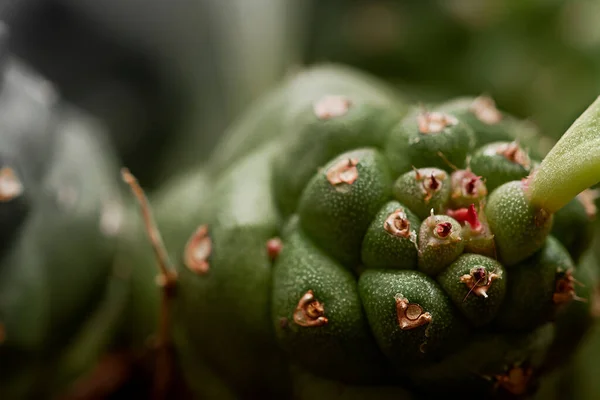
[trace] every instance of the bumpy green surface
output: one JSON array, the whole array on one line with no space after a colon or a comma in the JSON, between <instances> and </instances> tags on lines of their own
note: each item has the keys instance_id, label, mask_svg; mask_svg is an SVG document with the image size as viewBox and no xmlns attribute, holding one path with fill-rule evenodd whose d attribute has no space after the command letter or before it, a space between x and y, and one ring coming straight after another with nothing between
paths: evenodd
<instances>
[{"instance_id":1,"label":"bumpy green surface","mask_svg":"<svg viewBox=\"0 0 600 400\"><path fill-rule=\"evenodd\" d=\"M451 124L438 132L420 133L417 108L412 112L379 83L348 69L309 69L285 83L268 99L242 119L204 169L185 174L151 198L166 246L180 276L174 306L175 344L187 371L213 370L217 388L222 378L239 398L274 397L322 398L384 398L406 388L418 397L435 391L474 399L517 390L505 382L510 370L532 368L531 390L547 359L560 360L555 341L566 333L584 332L590 312L579 298L590 300L595 277L560 294L570 301L563 307L550 307L566 265L580 273L567 250L549 235L554 215L540 216L540 210L529 203L521 181L507 182L479 198L481 222L464 219L465 210L453 210L454 219L449 217L451 171L467 167L469 158L486 143L515 138L511 123L501 125L506 134L493 135L480 126L471 126L465 113L447 109ZM156 315L134 312L144 304L156 306L158 299L153 283L152 255L141 222L132 221L127 230L128 248L123 257L136 269L132 322L140 339L150 334ZM199 226L205 226L212 246L204 256L206 271L191 269L184 256L188 241ZM444 170L443 188L428 198L411 167ZM463 278L478 268L497 276L487 284L486 298ZM473 237L484 228L495 244L482 255L476 246L465 246L467 232ZM535 318L511 320L510 308L536 313ZM441 246L446 228L452 228L452 249ZM405 210L407 222L387 220L398 209ZM199 395L203 391L192 373L187 374ZM525 297L518 296L526 285L532 286ZM564 310L574 311L567 324ZM474 392L464 393L464 385L472 385ZM428 218L440 219L431 226L426 225Z\"/></svg>"}]
</instances>

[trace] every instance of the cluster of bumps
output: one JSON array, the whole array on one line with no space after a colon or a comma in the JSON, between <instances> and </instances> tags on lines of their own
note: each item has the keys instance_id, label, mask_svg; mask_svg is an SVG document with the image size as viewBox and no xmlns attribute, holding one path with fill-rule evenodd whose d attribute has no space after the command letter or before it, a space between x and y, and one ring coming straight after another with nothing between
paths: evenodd
<instances>
[{"instance_id":1,"label":"cluster of bumps","mask_svg":"<svg viewBox=\"0 0 600 400\"><path fill-rule=\"evenodd\" d=\"M541 209L527 201L528 180L541 162L543 138L527 123L500 112L489 97L457 99L447 103L409 107L386 86L372 78L341 67L327 66L307 70L276 89L238 122L202 168L183 173L150 197L158 231L140 216L132 197L125 224L117 232L120 245L113 250L113 264L132 269L129 315L121 336L129 337L130 347L140 346L158 326L161 293L156 287L156 262L151 246L160 247L159 230L173 267L170 309L176 358L191 389L202 398L253 398L260 396L310 398L412 398L444 391L477 398L493 394L515 396L532 395L539 378L567 359L592 320L597 263L588 250L592 236L590 222L595 211L590 193L583 192L555 213ZM70 316L83 325L82 311L73 309ZM0 190L11 180L2 170ZM0 301L0 318L5 318L8 307ZM107 281L111 270L105 266L101 275Z\"/></svg>"}]
</instances>

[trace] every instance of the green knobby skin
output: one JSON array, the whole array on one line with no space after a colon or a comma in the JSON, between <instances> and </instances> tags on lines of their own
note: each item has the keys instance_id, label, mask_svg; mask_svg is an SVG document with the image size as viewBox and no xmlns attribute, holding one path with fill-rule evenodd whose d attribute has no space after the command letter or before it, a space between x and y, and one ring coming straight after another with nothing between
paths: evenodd
<instances>
[{"instance_id":1,"label":"green knobby skin","mask_svg":"<svg viewBox=\"0 0 600 400\"><path fill-rule=\"evenodd\" d=\"M274 143L252 153L225 172L217 184L210 186L210 198L199 204L203 197L187 197L195 193L169 193L168 197L176 206L170 208L166 202L161 203L164 214L156 221L160 225L162 219L169 221L162 233L178 272L177 293L173 305L173 322L189 340L191 347L175 342L177 352L189 352L219 372L240 394L251 396L262 394L278 395L280 388L272 382L283 383L280 358L270 321L269 306L271 295L272 262L267 250L267 242L278 235L280 220L270 188L271 180L271 161L278 148ZM187 178L193 180L194 174ZM184 184L179 189L185 190Z\"/></svg>"},{"instance_id":2,"label":"green knobby skin","mask_svg":"<svg viewBox=\"0 0 600 400\"><path fill-rule=\"evenodd\" d=\"M277 88L256 103L252 108L233 124L212 154L211 159L207 162L206 170L209 175L213 176L235 163L244 156L273 140L287 140L297 131L296 118L316 102L326 96L331 95L346 96L374 106L386 107L402 114L406 113L408 107L405 101L399 93L381 80L354 68L336 64L323 64L305 68L293 74Z\"/></svg>"},{"instance_id":3,"label":"green knobby skin","mask_svg":"<svg viewBox=\"0 0 600 400\"><path fill-rule=\"evenodd\" d=\"M392 131L386 145L386 155L395 174L399 175L409 171L413 168L433 167L450 171L454 168L465 168L467 157L475 146L475 137L471 128L453 116L447 114L416 109L407 114L404 118Z\"/></svg>"},{"instance_id":4,"label":"green knobby skin","mask_svg":"<svg viewBox=\"0 0 600 400\"><path fill-rule=\"evenodd\" d=\"M489 323L496 315L503 301L506 291L507 283L504 267L497 261L491 258L476 254L463 254L447 268L436 277L437 281L448 295L454 304L473 325L478 327Z\"/></svg>"},{"instance_id":5,"label":"green knobby skin","mask_svg":"<svg viewBox=\"0 0 600 400\"><path fill-rule=\"evenodd\" d=\"M493 234L491 233L487 224L483 224L480 231L475 231L468 225L463 226L462 232L462 236L465 242L464 253L471 253L483 255L488 257L496 259L496 248Z\"/></svg>"},{"instance_id":6,"label":"green knobby skin","mask_svg":"<svg viewBox=\"0 0 600 400\"><path fill-rule=\"evenodd\" d=\"M559 281L567 271L574 271L574 265L566 249L553 237L549 236L543 248L531 257L510 269L508 278L509 282L506 295L502 306L494 323L500 329L515 331L523 331L530 330L554 318L557 310L563 305L573 301L572 294L568 292L568 287L563 290L559 290ZM573 284L577 290L577 285Z\"/></svg>"},{"instance_id":7,"label":"green knobby skin","mask_svg":"<svg viewBox=\"0 0 600 400\"><path fill-rule=\"evenodd\" d=\"M419 270L431 276L435 276L442 271L463 253L465 243L462 237L462 229L460 224L454 219L449 216L432 214L422 222L418 236L418 266Z\"/></svg>"},{"instance_id":8,"label":"green knobby skin","mask_svg":"<svg viewBox=\"0 0 600 400\"><path fill-rule=\"evenodd\" d=\"M581 256L589 247L594 236L594 231L593 220L595 216L595 207L593 204L593 199L585 199L589 193L582 193L568 203L554 214L554 221L551 234L563 244L568 250L574 260L578 260Z\"/></svg>"},{"instance_id":9,"label":"green knobby skin","mask_svg":"<svg viewBox=\"0 0 600 400\"><path fill-rule=\"evenodd\" d=\"M382 148L392 127L400 120L401 116L396 108L373 105L351 96L340 96L333 93L316 100L299 114L296 121L291 127L293 134L283 145L282 149L274 160L274 178L273 186L278 205L284 215L290 215L295 211L300 197L305 186L318 170L335 157L343 153L354 149L368 147Z\"/></svg>"},{"instance_id":10,"label":"green knobby skin","mask_svg":"<svg viewBox=\"0 0 600 400\"><path fill-rule=\"evenodd\" d=\"M462 323L457 317L450 299L435 281L421 272L409 270L366 270L359 279L359 291L368 320L379 347L398 370L410 369L424 362L431 361L455 349L457 335L464 332Z\"/></svg>"},{"instance_id":11,"label":"green knobby skin","mask_svg":"<svg viewBox=\"0 0 600 400\"><path fill-rule=\"evenodd\" d=\"M488 190L484 181L481 176L478 176L469 169L462 170L457 170L452 173L450 178L451 188L447 206L452 209L459 208L468 207L472 204L479 204L484 200L488 193Z\"/></svg>"},{"instance_id":12,"label":"green knobby skin","mask_svg":"<svg viewBox=\"0 0 600 400\"><path fill-rule=\"evenodd\" d=\"M489 197L485 209L485 214L490 228L494 235L499 258L506 267L511 267L530 256L542 247L552 227L553 216L548 214L539 208L531 204L526 195L521 181L514 181L505 184L493 191Z\"/></svg>"},{"instance_id":13,"label":"green knobby skin","mask_svg":"<svg viewBox=\"0 0 600 400\"><path fill-rule=\"evenodd\" d=\"M528 380L515 382L514 389L508 385L503 383L511 370L521 370L526 378L528 373L535 372L544 364L546 352L554 337L554 330L552 324L547 324L535 330L524 333L506 333L480 332L464 338L464 346L454 353L447 356L442 361L409 370L409 375L416 388L428 398L457 392L462 398L471 399L494 398L512 398L525 393L515 393L515 388L528 392L532 389L535 377L530 375Z\"/></svg>"},{"instance_id":14,"label":"green knobby skin","mask_svg":"<svg viewBox=\"0 0 600 400\"><path fill-rule=\"evenodd\" d=\"M527 177L532 170L533 164L528 155L516 142L492 142L476 150L470 159L470 168L475 174L483 177L487 188L491 192L504 183L518 180Z\"/></svg>"},{"instance_id":15,"label":"green knobby skin","mask_svg":"<svg viewBox=\"0 0 600 400\"><path fill-rule=\"evenodd\" d=\"M314 242L347 267L356 267L360 262L362 241L367 230L381 206L391 199L391 189L392 181L386 159L375 149L360 149L341 155L329 163L311 179L303 193L298 210L302 228Z\"/></svg>"},{"instance_id":16,"label":"green knobby skin","mask_svg":"<svg viewBox=\"0 0 600 400\"><path fill-rule=\"evenodd\" d=\"M369 227L362 243L362 263L365 268L384 269L416 269L418 260L417 235L421 222L408 208L396 201L390 201L382 207Z\"/></svg>"},{"instance_id":17,"label":"green knobby skin","mask_svg":"<svg viewBox=\"0 0 600 400\"><path fill-rule=\"evenodd\" d=\"M597 300L597 284L600 273L598 269L598 259L591 251L587 251L582 257L572 275L579 284L576 284L576 293L578 300L572 301L564 305L558 312L554 321L555 327L555 337L546 357L545 364L550 368L563 366L586 337L590 337L588 332L594 325L597 319L597 311L595 307Z\"/></svg>"},{"instance_id":18,"label":"green knobby skin","mask_svg":"<svg viewBox=\"0 0 600 400\"><path fill-rule=\"evenodd\" d=\"M403 173L395 182L392 190L394 196L398 201L411 209L420 219L424 219L428 217L432 209L438 214L442 213L449 199L451 188L451 183L447 172L437 168L422 168Z\"/></svg>"},{"instance_id":19,"label":"green knobby skin","mask_svg":"<svg viewBox=\"0 0 600 400\"><path fill-rule=\"evenodd\" d=\"M385 377L383 358L376 346L363 311L357 288L356 279L351 272L329 257L312 243L298 228L290 228L290 235L283 237L283 249L276 261L273 276L272 313L272 323L280 346L294 362L322 377L355 384L370 383L381 380Z\"/></svg>"},{"instance_id":20,"label":"green knobby skin","mask_svg":"<svg viewBox=\"0 0 600 400\"><path fill-rule=\"evenodd\" d=\"M517 140L531 150L533 156L541 158L550 148L549 140L544 140L533 123L518 119L497 108L493 99L487 96L471 97L457 98L441 104L435 109L454 115L472 128L476 138L476 146L479 147L493 142Z\"/></svg>"}]
</instances>

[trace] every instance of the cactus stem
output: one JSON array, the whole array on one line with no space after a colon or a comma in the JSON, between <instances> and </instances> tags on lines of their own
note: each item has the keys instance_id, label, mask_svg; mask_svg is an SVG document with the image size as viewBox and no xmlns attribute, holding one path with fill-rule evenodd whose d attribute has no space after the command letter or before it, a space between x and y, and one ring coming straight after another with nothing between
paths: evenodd
<instances>
[{"instance_id":1,"label":"cactus stem","mask_svg":"<svg viewBox=\"0 0 600 400\"><path fill-rule=\"evenodd\" d=\"M9 167L3 167L0 171L0 202L7 202L21 195L23 191L23 186L21 182L16 175L13 169Z\"/></svg>"},{"instance_id":2,"label":"cactus stem","mask_svg":"<svg viewBox=\"0 0 600 400\"><path fill-rule=\"evenodd\" d=\"M571 126L559 140L542 161L540 165L526 180L524 189L532 205L553 214L563 207L580 193L600 181L600 97L598 97Z\"/></svg>"},{"instance_id":3,"label":"cactus stem","mask_svg":"<svg viewBox=\"0 0 600 400\"><path fill-rule=\"evenodd\" d=\"M350 100L342 96L329 95L324 97L314 104L313 110L315 114L319 119L324 120L342 116L346 114L352 104Z\"/></svg>"},{"instance_id":4,"label":"cactus stem","mask_svg":"<svg viewBox=\"0 0 600 400\"><path fill-rule=\"evenodd\" d=\"M147 233L156 256L160 272L157 282L162 289L162 294L159 317L159 324L155 342L156 360L154 387L153 395L157 399L164 399L171 379L173 361L170 350L172 342L171 329L171 306L175 291L177 280L177 273L169 258L159 231L153 217L146 195L136 179L127 168L123 168L121 172L122 178L130 187L140 206Z\"/></svg>"},{"instance_id":5,"label":"cactus stem","mask_svg":"<svg viewBox=\"0 0 600 400\"><path fill-rule=\"evenodd\" d=\"M327 324L328 320L324 315L325 313L323 304L314 298L314 294L312 290L308 290L301 298L294 312L293 317L295 323L304 327L318 327Z\"/></svg>"},{"instance_id":6,"label":"cactus stem","mask_svg":"<svg viewBox=\"0 0 600 400\"><path fill-rule=\"evenodd\" d=\"M403 295L399 294L395 296L398 324L401 330L410 330L429 323L432 319L430 312L424 312L423 308L418 304L409 302Z\"/></svg>"},{"instance_id":7,"label":"cactus stem","mask_svg":"<svg viewBox=\"0 0 600 400\"><path fill-rule=\"evenodd\" d=\"M502 114L496 107L495 102L490 96L483 95L476 98L472 103L469 109L480 121L484 123L489 125L493 125L499 123L502 119Z\"/></svg>"},{"instance_id":8,"label":"cactus stem","mask_svg":"<svg viewBox=\"0 0 600 400\"><path fill-rule=\"evenodd\" d=\"M337 163L330 168L327 172L327 179L333 187L342 183L351 184L358 179L358 171L356 167L359 161L358 159L342 159Z\"/></svg>"},{"instance_id":9,"label":"cactus stem","mask_svg":"<svg viewBox=\"0 0 600 400\"><path fill-rule=\"evenodd\" d=\"M267 241L266 247L268 256L271 261L275 261L281 252L283 247L283 243L279 237L275 237Z\"/></svg>"},{"instance_id":10,"label":"cactus stem","mask_svg":"<svg viewBox=\"0 0 600 400\"><path fill-rule=\"evenodd\" d=\"M209 267L208 259L212 251L212 241L208 233L208 225L201 225L195 231L186 244L184 252L184 263L191 271L199 275L203 275L208 273Z\"/></svg>"},{"instance_id":11,"label":"cactus stem","mask_svg":"<svg viewBox=\"0 0 600 400\"><path fill-rule=\"evenodd\" d=\"M481 267L475 267L471 269L470 274L464 274L460 279L461 282L466 284L469 289L469 291L463 300L464 302L472 292L473 293L478 296L486 298L488 297L487 292L492 283L497 279L501 279L501 275L494 272L488 274L485 268Z\"/></svg>"}]
</instances>

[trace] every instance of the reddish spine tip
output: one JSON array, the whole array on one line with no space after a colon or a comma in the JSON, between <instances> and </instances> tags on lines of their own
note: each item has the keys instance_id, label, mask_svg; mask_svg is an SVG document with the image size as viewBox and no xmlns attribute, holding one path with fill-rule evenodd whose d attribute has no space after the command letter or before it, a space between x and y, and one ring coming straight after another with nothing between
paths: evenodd
<instances>
[{"instance_id":1,"label":"reddish spine tip","mask_svg":"<svg viewBox=\"0 0 600 400\"><path fill-rule=\"evenodd\" d=\"M474 204L472 204L467 208L462 208L451 210L453 209L448 210L446 214L451 217L458 221L462 225L468 223L472 231L477 231L481 230L482 226L476 209Z\"/></svg>"},{"instance_id":2,"label":"reddish spine tip","mask_svg":"<svg viewBox=\"0 0 600 400\"><path fill-rule=\"evenodd\" d=\"M475 196L476 194L476 186L477 182L482 178L480 176L476 176L467 180L465 184L465 193L471 196Z\"/></svg>"},{"instance_id":3,"label":"reddish spine tip","mask_svg":"<svg viewBox=\"0 0 600 400\"><path fill-rule=\"evenodd\" d=\"M443 223L438 223L435 228L436 234L441 238L445 238L449 236L452 231L452 224L449 222L441 222Z\"/></svg>"},{"instance_id":4,"label":"reddish spine tip","mask_svg":"<svg viewBox=\"0 0 600 400\"><path fill-rule=\"evenodd\" d=\"M434 174L435 173L431 173L429 184L429 188L432 190L436 190L440 187L440 183L436 178Z\"/></svg>"},{"instance_id":5,"label":"reddish spine tip","mask_svg":"<svg viewBox=\"0 0 600 400\"><path fill-rule=\"evenodd\" d=\"M267 241L266 247L268 256L271 261L275 261L282 249L283 245L281 239L277 237L276 237Z\"/></svg>"}]
</instances>

